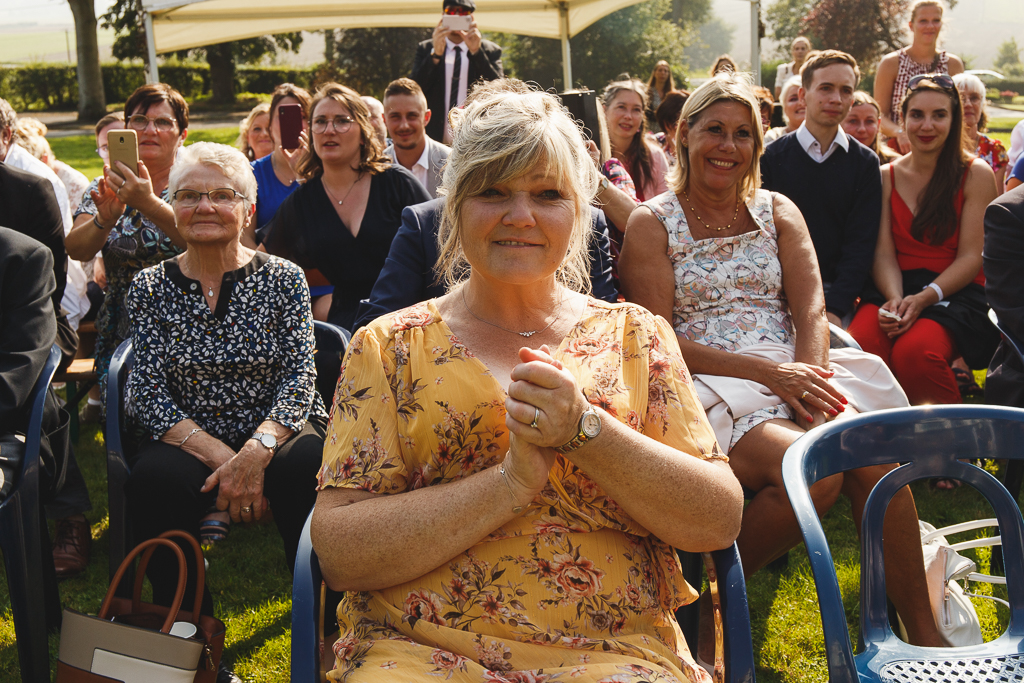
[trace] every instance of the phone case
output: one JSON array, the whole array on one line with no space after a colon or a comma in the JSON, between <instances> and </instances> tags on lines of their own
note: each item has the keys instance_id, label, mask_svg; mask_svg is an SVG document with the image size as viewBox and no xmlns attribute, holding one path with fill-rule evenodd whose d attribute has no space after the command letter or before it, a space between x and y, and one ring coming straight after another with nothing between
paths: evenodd
<instances>
[{"instance_id":1,"label":"phone case","mask_svg":"<svg viewBox=\"0 0 1024 683\"><path fill-rule=\"evenodd\" d=\"M443 25L450 30L455 30L466 31L470 30L471 21L471 17L467 15L446 15L442 17Z\"/></svg>"},{"instance_id":2,"label":"phone case","mask_svg":"<svg viewBox=\"0 0 1024 683\"><path fill-rule=\"evenodd\" d=\"M282 147L290 150L299 148L299 136L303 128L302 113L301 106L297 104L287 104L279 107L278 113Z\"/></svg>"},{"instance_id":3,"label":"phone case","mask_svg":"<svg viewBox=\"0 0 1024 683\"><path fill-rule=\"evenodd\" d=\"M117 173L115 162L120 161L130 168L138 176L138 143L136 131L129 129L107 131L107 138L109 153L109 163L112 170Z\"/></svg>"}]
</instances>

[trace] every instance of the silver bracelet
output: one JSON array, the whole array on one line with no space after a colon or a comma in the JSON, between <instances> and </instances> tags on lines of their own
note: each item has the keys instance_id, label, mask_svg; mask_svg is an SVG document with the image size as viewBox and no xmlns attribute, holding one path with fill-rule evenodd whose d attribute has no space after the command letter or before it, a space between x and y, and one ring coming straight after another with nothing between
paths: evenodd
<instances>
[{"instance_id":1,"label":"silver bracelet","mask_svg":"<svg viewBox=\"0 0 1024 683\"><path fill-rule=\"evenodd\" d=\"M96 227L101 230L108 230L109 228L101 224L98 219L98 214L94 214L92 217L93 222Z\"/></svg>"},{"instance_id":2,"label":"silver bracelet","mask_svg":"<svg viewBox=\"0 0 1024 683\"><path fill-rule=\"evenodd\" d=\"M511 500L512 498L513 505L512 512L515 514L519 514L523 511L523 506L519 504L518 500L516 498L506 477L506 474L504 468L504 463L500 463L498 470L508 490Z\"/></svg>"},{"instance_id":3,"label":"silver bracelet","mask_svg":"<svg viewBox=\"0 0 1024 683\"><path fill-rule=\"evenodd\" d=\"M178 448L181 449L190 438L197 433L203 431L201 428L194 428L179 444Z\"/></svg>"}]
</instances>

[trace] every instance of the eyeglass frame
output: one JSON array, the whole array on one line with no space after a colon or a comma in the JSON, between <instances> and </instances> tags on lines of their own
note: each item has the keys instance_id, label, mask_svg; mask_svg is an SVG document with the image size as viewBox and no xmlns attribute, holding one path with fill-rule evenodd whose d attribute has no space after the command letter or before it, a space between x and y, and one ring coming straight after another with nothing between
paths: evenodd
<instances>
[{"instance_id":1,"label":"eyeglass frame","mask_svg":"<svg viewBox=\"0 0 1024 683\"><path fill-rule=\"evenodd\" d=\"M200 205L203 196L206 196L212 206L223 207L234 207L237 203L239 198L243 201L249 201L249 198L244 195L233 188L225 187L220 188L215 188L206 192L202 192L186 188L183 188L175 191L172 196L172 200L177 204L185 208L195 209ZM233 193L232 199L237 200L230 204L217 202L209 195L212 193L229 190ZM178 194L182 192L196 192L199 196L195 204L187 204L178 198Z\"/></svg>"},{"instance_id":2,"label":"eyeglass frame","mask_svg":"<svg viewBox=\"0 0 1024 683\"><path fill-rule=\"evenodd\" d=\"M927 74L920 74L913 77L909 80L906 89L908 93L915 91L921 82L927 80L931 82L944 90L953 91L957 90L955 82L952 77L946 74L933 73Z\"/></svg>"},{"instance_id":3,"label":"eyeglass frame","mask_svg":"<svg viewBox=\"0 0 1024 683\"><path fill-rule=\"evenodd\" d=\"M149 128L151 122L154 129L158 132L170 132L175 131L178 127L178 123L176 119L164 116L156 117L150 117L143 114L132 114L125 122L126 128L139 132L143 132ZM140 128L131 125L132 120L139 118L146 118L146 125ZM170 121L173 127L163 130L156 123L161 120Z\"/></svg>"},{"instance_id":4,"label":"eyeglass frame","mask_svg":"<svg viewBox=\"0 0 1024 683\"><path fill-rule=\"evenodd\" d=\"M449 6L444 8L443 13L449 16L469 16L473 14L473 12L467 8L459 6Z\"/></svg>"},{"instance_id":5,"label":"eyeglass frame","mask_svg":"<svg viewBox=\"0 0 1024 683\"><path fill-rule=\"evenodd\" d=\"M337 134L344 134L348 132L356 121L353 117L339 116L328 119L324 117L321 130L317 130L317 118L310 119L310 127L312 132L319 135L320 134L326 133L329 124ZM337 124L337 119L342 119L342 125L347 126L344 130L340 130Z\"/></svg>"}]
</instances>

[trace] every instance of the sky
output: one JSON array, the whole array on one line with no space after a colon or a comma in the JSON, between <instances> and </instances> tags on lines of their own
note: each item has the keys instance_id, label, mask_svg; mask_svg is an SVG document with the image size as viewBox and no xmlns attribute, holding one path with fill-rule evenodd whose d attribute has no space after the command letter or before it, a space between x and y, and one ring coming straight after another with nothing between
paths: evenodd
<instances>
[{"instance_id":1,"label":"sky","mask_svg":"<svg viewBox=\"0 0 1024 683\"><path fill-rule=\"evenodd\" d=\"M41 27L50 26L68 27L74 25L73 15L68 4L67 0L0 0L0 27L7 28L20 24L36 24ZM114 0L95 0L96 16L105 13Z\"/></svg>"}]
</instances>

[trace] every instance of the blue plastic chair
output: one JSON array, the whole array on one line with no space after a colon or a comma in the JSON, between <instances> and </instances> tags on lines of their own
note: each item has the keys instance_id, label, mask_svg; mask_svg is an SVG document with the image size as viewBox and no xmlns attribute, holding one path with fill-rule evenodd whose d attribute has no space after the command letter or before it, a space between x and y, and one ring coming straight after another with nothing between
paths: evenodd
<instances>
[{"instance_id":1,"label":"blue plastic chair","mask_svg":"<svg viewBox=\"0 0 1024 683\"><path fill-rule=\"evenodd\" d=\"M127 523L127 502L123 491L130 472L128 461L133 454L129 436L126 431L124 398L126 382L134 361L134 353L131 341L127 340L118 347L111 360L108 371L106 432L109 515L109 574L112 579L127 553L132 546ZM328 323L315 321L314 328L316 343L315 361L317 369L317 388L322 394L326 387L325 402L330 402L343 356L350 334L342 328ZM120 584L127 590L132 584L130 573L128 579Z\"/></svg>"},{"instance_id":2,"label":"blue plastic chair","mask_svg":"<svg viewBox=\"0 0 1024 683\"><path fill-rule=\"evenodd\" d=\"M59 599L50 546L44 542L46 535L39 489L42 424L47 391L61 359L61 351L54 345L29 397L29 420L25 435L25 452L11 492L0 504L0 548L2 548L12 610L22 682L50 681L48 626L59 627ZM58 613L57 623L48 624L47 614L55 609Z\"/></svg>"},{"instance_id":3,"label":"blue plastic chair","mask_svg":"<svg viewBox=\"0 0 1024 683\"><path fill-rule=\"evenodd\" d=\"M948 405L880 411L830 423L801 436L788 450L783 461L784 481L805 542L815 580L821 612L830 683L936 681L1020 681L1024 675L1024 521L1015 500L997 479L978 467L958 460L975 457L1024 459L1024 410L989 406ZM882 542L884 512L893 495L910 482L934 477L958 479L977 488L995 509L1006 563L1006 579L1011 612L1008 630L997 639L982 645L958 648L923 648L904 643L893 632L887 615ZM865 649L854 656L832 557L808 490L813 483L831 475L862 466L903 463L880 480L869 496L863 513L861 561L861 638Z\"/></svg>"},{"instance_id":4,"label":"blue plastic chair","mask_svg":"<svg viewBox=\"0 0 1024 683\"><path fill-rule=\"evenodd\" d=\"M291 647L291 680L295 683L318 683L322 658L319 645L319 627L321 616L321 591L322 575L318 558L312 547L310 535L311 512L304 526L298 548L293 581ZM722 602L727 683L755 683L754 663L747 594L738 548L734 545L712 553L718 575L719 593Z\"/></svg>"},{"instance_id":5,"label":"blue plastic chair","mask_svg":"<svg viewBox=\"0 0 1024 683\"><path fill-rule=\"evenodd\" d=\"M1019 499L1021 489L1024 482L1024 461L1011 461L1007 467L1004 478L1004 483L1014 498ZM989 309L989 318L999 331L1003 338L1016 354L1024 367L1024 344L1011 333L1008 328L1000 324L996 311ZM1002 567L1002 556L998 548L993 548L994 559Z\"/></svg>"}]
</instances>

